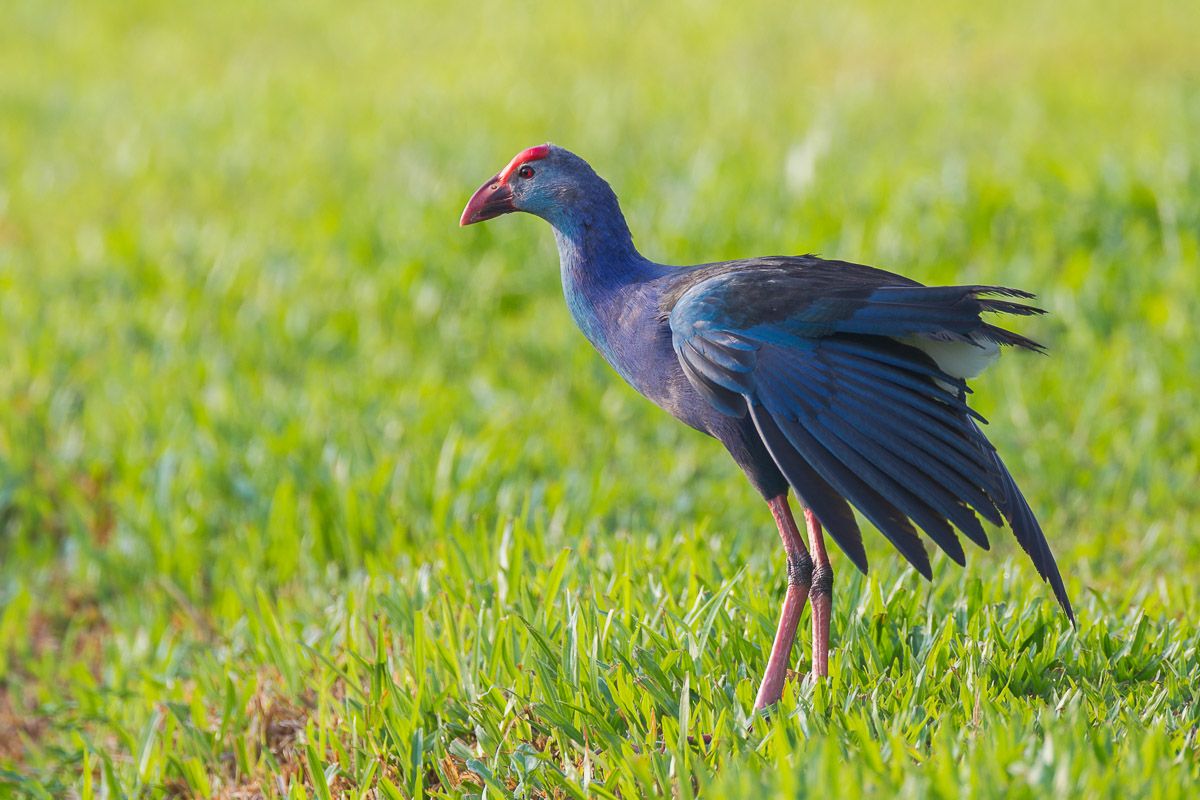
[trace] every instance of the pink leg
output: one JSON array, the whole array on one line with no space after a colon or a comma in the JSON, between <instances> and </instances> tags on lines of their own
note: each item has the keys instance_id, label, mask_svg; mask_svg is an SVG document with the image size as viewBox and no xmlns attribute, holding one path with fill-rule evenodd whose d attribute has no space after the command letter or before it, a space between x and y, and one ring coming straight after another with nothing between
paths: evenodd
<instances>
[{"instance_id":1,"label":"pink leg","mask_svg":"<svg viewBox=\"0 0 1200 800\"><path fill-rule=\"evenodd\" d=\"M828 676L829 637L832 599L833 572L824 545L822 527L810 509L805 509L805 513L814 568L812 574L811 591L813 639L813 673L819 678Z\"/></svg>"},{"instance_id":2,"label":"pink leg","mask_svg":"<svg viewBox=\"0 0 1200 800\"><path fill-rule=\"evenodd\" d=\"M782 690L799 621L809 594L812 576L813 563L805 547L787 500L786 494L781 494L768 501L782 540L787 558L788 584L777 631L765 673L755 701L755 710L760 710L777 702L781 698ZM816 520L809 514L809 520Z\"/></svg>"}]
</instances>

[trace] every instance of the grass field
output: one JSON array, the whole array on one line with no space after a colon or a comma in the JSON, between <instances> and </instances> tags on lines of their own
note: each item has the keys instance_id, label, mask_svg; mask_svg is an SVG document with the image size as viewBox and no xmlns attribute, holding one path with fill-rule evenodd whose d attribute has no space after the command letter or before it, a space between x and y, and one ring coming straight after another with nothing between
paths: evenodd
<instances>
[{"instance_id":1,"label":"grass field","mask_svg":"<svg viewBox=\"0 0 1200 800\"><path fill-rule=\"evenodd\" d=\"M834 4L383 2L14 2L0 27L0 796L69 797L860 797L1189 797L1200 781L1200 348L1200 6L1193 2ZM1012 352L975 384L977 406L1050 536L1081 622L1074 632L1007 533L961 569L938 557L931 586L868 530L869 579L837 555L831 680L810 684L806 633L778 715L753 721L750 714L784 586L783 557L768 512L718 445L678 425L622 384L574 329L561 299L553 241L541 221L515 217L460 231L456 219L470 192L520 148L549 139L584 154L616 187L642 251L675 264L778 252L814 252L888 267L926 282L999 283L1034 290L1050 313L1019 328L1050 346L1049 358Z\"/></svg>"}]
</instances>

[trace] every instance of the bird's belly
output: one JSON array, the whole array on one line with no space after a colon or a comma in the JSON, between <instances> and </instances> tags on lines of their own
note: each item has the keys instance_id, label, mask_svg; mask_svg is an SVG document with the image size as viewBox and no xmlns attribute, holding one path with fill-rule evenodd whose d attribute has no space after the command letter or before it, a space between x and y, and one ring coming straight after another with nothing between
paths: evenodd
<instances>
[{"instance_id":1,"label":"bird's belly","mask_svg":"<svg viewBox=\"0 0 1200 800\"><path fill-rule=\"evenodd\" d=\"M649 336L638 336L636 325L607 330L603 336L591 341L609 364L629 385L646 398L682 422L702 432L713 435L712 416L717 413L696 391L687 380L670 343L669 336L656 332Z\"/></svg>"},{"instance_id":2,"label":"bird's belly","mask_svg":"<svg viewBox=\"0 0 1200 800\"><path fill-rule=\"evenodd\" d=\"M765 497L773 497L786 490L786 483L761 441L749 415L740 418L726 415L716 409L693 386L684 373L671 343L670 334L664 330L647 339L624 338L618 335L611 335L609 341L615 345L605 356L621 376L642 395L688 426L719 440L746 474L752 485Z\"/></svg>"}]
</instances>

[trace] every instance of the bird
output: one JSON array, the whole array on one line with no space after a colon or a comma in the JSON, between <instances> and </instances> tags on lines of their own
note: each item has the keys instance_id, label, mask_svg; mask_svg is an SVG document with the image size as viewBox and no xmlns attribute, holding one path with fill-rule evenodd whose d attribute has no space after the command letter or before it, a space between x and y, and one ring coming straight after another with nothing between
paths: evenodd
<instances>
[{"instance_id":1,"label":"bird","mask_svg":"<svg viewBox=\"0 0 1200 800\"><path fill-rule=\"evenodd\" d=\"M930 286L878 268L811 255L758 257L686 266L661 265L638 252L614 191L583 158L550 142L522 150L471 196L459 219L462 227L518 211L549 222L557 244L563 290L570 313L586 338L629 385L677 419L720 442L770 508L786 557L786 585L778 625L753 707L759 712L779 702L805 603L812 603L812 676L827 678L834 574L823 535L826 531L852 565L865 574L869 568L855 509L926 579L932 580L930 559L921 532L959 566L966 562L958 532L986 551L990 543L980 519L1009 528L1073 626L1076 621L1060 572L1041 527L1007 467L980 427L987 421L968 404L968 382L997 359L1003 346L1044 353L1039 343L989 322L985 314L1034 315L1045 312L1029 304L1031 292L991 285ZM807 547L788 501L793 491L804 512Z\"/></svg>"}]
</instances>

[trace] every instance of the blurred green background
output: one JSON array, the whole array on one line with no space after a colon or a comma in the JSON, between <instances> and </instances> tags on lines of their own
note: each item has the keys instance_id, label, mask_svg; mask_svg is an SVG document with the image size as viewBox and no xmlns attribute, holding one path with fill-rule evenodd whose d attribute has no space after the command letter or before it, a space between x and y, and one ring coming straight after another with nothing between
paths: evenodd
<instances>
[{"instance_id":1,"label":"blurred green background","mask_svg":"<svg viewBox=\"0 0 1200 800\"><path fill-rule=\"evenodd\" d=\"M1200 581L1200 350L1200 5L1193 2L883 3L46 2L14 0L0 29L0 794L106 796L746 796L880 793L914 796L1180 796L1197 780ZM553 240L541 221L515 217L460 231L456 219L470 192L522 148L548 139L578 152L615 186L643 253L679 265L756 254L813 252L888 268L929 283L997 283L1033 290L1051 314L1020 326L1051 349L1048 359L1014 352L975 383L977 408L1049 533L1082 623L1073 633L1007 533L960 571L940 558L930 587L869 533L870 579L837 558L832 681L812 687L804 645L778 715L746 727L783 587L782 557L766 510L718 445L674 423L619 381L573 328L560 296Z\"/></svg>"}]
</instances>

